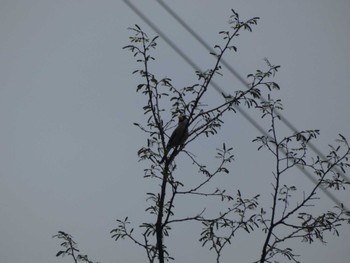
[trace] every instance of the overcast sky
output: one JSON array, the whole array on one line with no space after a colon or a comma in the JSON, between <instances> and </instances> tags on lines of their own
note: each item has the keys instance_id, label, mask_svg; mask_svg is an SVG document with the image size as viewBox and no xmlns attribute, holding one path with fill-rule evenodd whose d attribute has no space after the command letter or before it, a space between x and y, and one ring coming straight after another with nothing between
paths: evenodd
<instances>
[{"instance_id":1,"label":"overcast sky","mask_svg":"<svg viewBox=\"0 0 350 263\"><path fill-rule=\"evenodd\" d=\"M73 235L83 253L88 254L92 260L102 262L145 262L145 251L129 242L113 242L108 232L116 226L115 219L129 216L135 227L149 217L144 211L146 207L145 193L157 188L156 182L143 178L143 169L148 163L138 163L137 151L145 142L146 138L132 123L145 122L142 110L143 97L135 92L139 79L130 73L138 67L131 54L121 48L128 44L128 27L138 24L151 36L156 35L123 1L65 0L0 0L0 256L0 263L23 263L72 262L70 258L54 258L60 243L50 237L60 229ZM283 100L284 107L283 116L298 129L321 129L321 137L315 144L326 153L328 143L333 143L339 132L350 139L349 105L350 91L348 79L350 75L350 1L245 1L174 0L165 2L202 37L212 46L223 42L217 32L227 29L231 7L238 12L243 19L257 16L261 18L252 33L244 32L237 40L238 53L225 58L243 77L263 66L265 56L274 64L282 65L276 78L282 89L272 95ZM251 142L260 133L244 118L237 113L228 118L225 126L216 138L201 138L188 149L195 153L207 153L203 157L210 161L215 149L224 142L234 147L235 161L231 167L231 174L216 184L224 183L234 195L237 188L248 197L259 193L263 195L262 200L269 201L273 166L267 152L256 152L257 145ZM212 56L155 1L131 1L155 24L163 31L193 60L203 68L209 68L213 63ZM326 236L328 245L296 243L295 247L303 262L337 263L349 262L350 228L346 226L341 229L341 237ZM167 245L177 262L214 262L214 254L197 242L201 227L181 225L176 227ZM193 69L184 61L160 38L152 69L155 74L171 77L176 87L192 85L196 79ZM257 230L250 235L244 234L236 238L232 246L224 251L224 262L250 262L258 258L261 248L261 231ZM179 200L176 211L181 215L199 212L205 207L216 204ZM178 175L184 184L190 185L199 175L191 169L191 162L182 156L177 163L185 171ZM223 89L228 92L245 88L232 76L227 74L218 81ZM296 170L292 180L307 191L313 184ZM320 211L329 209L335 204L320 192ZM350 192L335 195L350 208ZM220 102L220 95L211 90L209 102ZM281 124L281 137L291 132ZM255 111L247 111L259 122L259 118Z\"/></svg>"}]
</instances>

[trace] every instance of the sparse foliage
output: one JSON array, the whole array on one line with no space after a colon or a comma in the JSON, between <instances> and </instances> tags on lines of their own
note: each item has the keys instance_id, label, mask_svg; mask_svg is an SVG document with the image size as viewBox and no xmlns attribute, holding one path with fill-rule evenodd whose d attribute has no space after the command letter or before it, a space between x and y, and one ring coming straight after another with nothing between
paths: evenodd
<instances>
[{"instance_id":1,"label":"sparse foliage","mask_svg":"<svg viewBox=\"0 0 350 263\"><path fill-rule=\"evenodd\" d=\"M77 247L77 243L74 241L72 236L62 231L58 231L58 234L54 235L53 238L58 238L56 239L64 240L63 241L60 245L63 250L58 251L58 252L55 257L65 256L69 256L73 259L74 263L82 262L93 263L95 263L93 261L89 260L88 256L78 253L80 252Z\"/></svg>"},{"instance_id":2,"label":"sparse foliage","mask_svg":"<svg viewBox=\"0 0 350 263\"><path fill-rule=\"evenodd\" d=\"M282 106L280 100L274 100L268 97L268 100L261 102L257 108L261 110L263 118L270 118L270 128L268 131L268 135L257 137L254 141L260 144L258 150L265 148L274 156L275 162L274 177L271 213L266 213L263 209L259 216L259 220L263 227L266 237L259 262L269 262L278 255L282 255L294 262L298 262L297 257L292 248L289 247L287 241L294 239L298 239L303 242L311 243L317 240L324 242L324 233L329 232L336 235L339 235L337 228L344 222L349 222L350 213L345 210L343 205L334 207L334 209L317 215L310 212L310 208L316 205L319 198L318 193L321 187L328 189L345 190L349 182L341 178L339 171L345 172L345 167L349 168L348 158L350 153L350 148L348 143L345 138L341 135L337 141L339 145L335 146L330 146L331 150L324 161L319 156L313 157L309 152L309 145L319 134L319 130L307 130L295 133L289 136L279 138L276 122L280 120L277 110L282 110ZM286 178L287 172L298 167L314 174L317 181L315 185L308 192L303 189L298 190L296 186L282 183ZM296 202L291 201L294 196L299 196ZM283 227L283 235L280 230Z\"/></svg>"},{"instance_id":3,"label":"sparse foliage","mask_svg":"<svg viewBox=\"0 0 350 263\"><path fill-rule=\"evenodd\" d=\"M144 222L138 228L134 228L127 217L122 220L118 219L116 228L111 231L112 236L117 242L121 239L129 240L145 250L149 262L163 262L173 260L171 248L166 247L166 240L177 223L191 222L200 224L202 231L199 235L199 241L202 245L215 253L216 263L220 262L224 248L228 247L236 236L242 232L251 233L259 229L265 233L265 240L262 246L260 259L255 262L272 262L281 255L294 262L299 262L295 253L290 246L289 240L296 239L310 243L316 240L323 242L326 231L338 235L338 227L344 222L349 222L350 214L341 206L317 215L307 208L317 205L319 188L323 187L333 190L344 190L349 182L340 177L339 170L344 174L349 167L348 159L350 152L350 146L341 134L337 146L331 147L331 151L325 160L318 156L310 156L308 144L318 136L319 130L305 130L286 136L279 134L276 123L280 120L278 112L283 110L281 101L272 99L270 93L281 88L272 80L279 68L266 60L267 68L248 75L249 89L237 90L230 94L222 94L223 102L216 105L209 105L203 102L212 79L221 74L221 60L227 51L237 52L237 48L233 43L235 38L244 30L252 31L252 26L257 25L258 17L242 21L233 9L228 31L219 32L223 38L223 44L214 46L217 53L212 53L214 60L212 68L202 72L196 72L198 83L181 88L174 87L170 78L158 78L151 70L152 63L155 59L152 54L157 45L157 37L151 38L137 25L130 29L134 34L130 39L131 44L123 48L132 53L141 67L133 72L141 77L143 82L137 85L136 91L142 94L146 99L143 110L146 119L145 124L133 123L148 136L147 143L137 152L140 160L148 162L150 166L144 170L144 178L160 185L159 191L146 194L149 205L146 210L154 219L150 222ZM255 110L260 110L263 119L269 119L268 133L252 140L258 144L258 150L267 150L274 158L272 200L270 209L259 203L260 193L252 197L244 197L240 190L234 195L223 188L209 189L214 178L230 172L230 165L234 160L233 148L223 143L215 155L217 163L216 167L209 167L201 162L197 156L187 150L187 146L198 138L215 136L224 124L223 116L229 112L236 112L235 108L242 106ZM189 200L196 197L215 200L226 207L215 215L207 213L206 208L183 217L176 217L174 211L178 196L183 196ZM173 128L176 117L180 113L185 114L189 120L189 137L183 145L176 146L168 155L165 150L169 130ZM177 171L177 158L180 154L187 157L201 176L196 186L188 187L173 174ZM297 168L308 170L314 174L317 182L311 190L299 189L285 181L287 172ZM78 251L74 242L68 234L61 232L54 237L62 238L66 241L60 245L66 248L56 255L70 255L76 263L79 256L74 256ZM267 100L262 99L262 93L268 93ZM171 119L166 122L165 118L170 111ZM164 157L166 162L160 162Z\"/></svg>"}]
</instances>

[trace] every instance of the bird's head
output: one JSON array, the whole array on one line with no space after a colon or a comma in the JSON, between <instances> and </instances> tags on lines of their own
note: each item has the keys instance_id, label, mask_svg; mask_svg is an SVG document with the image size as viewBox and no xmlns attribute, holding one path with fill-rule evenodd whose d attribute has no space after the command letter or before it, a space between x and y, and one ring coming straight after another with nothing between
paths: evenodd
<instances>
[{"instance_id":1,"label":"bird's head","mask_svg":"<svg viewBox=\"0 0 350 263\"><path fill-rule=\"evenodd\" d=\"M178 117L179 123L183 122L183 121L187 120L187 119L186 115L185 115L181 113L180 113Z\"/></svg>"}]
</instances>

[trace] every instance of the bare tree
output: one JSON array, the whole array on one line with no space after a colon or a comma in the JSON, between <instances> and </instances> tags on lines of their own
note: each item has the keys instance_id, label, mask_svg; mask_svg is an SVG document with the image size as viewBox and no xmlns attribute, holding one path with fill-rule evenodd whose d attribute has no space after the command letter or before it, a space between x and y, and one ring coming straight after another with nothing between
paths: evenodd
<instances>
[{"instance_id":1,"label":"bare tree","mask_svg":"<svg viewBox=\"0 0 350 263\"><path fill-rule=\"evenodd\" d=\"M115 240L128 239L144 249L149 262L164 262L174 259L170 250L166 245L166 239L171 233L172 228L178 223L197 222L202 226L202 231L199 235L199 242L215 253L216 262L220 262L223 251L240 231L251 232L261 228L266 235L260 258L257 262L267 262L282 255L293 261L298 262L295 254L286 241L294 239L311 242L317 239L323 242L323 235L327 231L338 235L337 228L345 221L349 222L349 214L342 205L320 215L315 215L308 211L308 207L317 204L319 187L337 190L344 189L348 183L339 176L338 168L343 172L349 167L348 159L350 148L345 138L340 135L339 143L343 145L332 148L326 160L316 156L308 156L309 142L320 133L316 130L302 131L285 137L277 133L276 122L280 119L277 110L282 110L281 101L271 99L270 92L279 89L279 85L271 80L280 68L267 62L267 70L258 70L253 74L247 75L250 82L248 89L236 91L232 94L222 94L223 102L213 106L204 103L209 86L216 75L222 75L221 66L222 57L229 51L236 53L237 49L233 42L242 31L252 31L252 26L257 24L257 17L242 21L237 13L232 10L229 30L220 32L223 38L223 44L215 46L216 53L212 53L214 60L212 68L202 72L197 71L198 83L179 89L173 86L170 78L158 78L150 69L154 59L152 52L157 46L157 37L151 38L137 25L130 29L133 33L130 39L132 43L124 48L131 51L141 67L133 72L144 80L137 87L136 91L144 95L146 100L143 109L146 119L145 124L135 123L148 137L147 142L138 152L139 159L145 161L150 165L145 171L144 177L160 186L157 192L147 193L148 206L146 211L154 217L152 221L142 223L137 230L139 234L135 234L129 218L118 219L116 228L110 232ZM201 162L196 155L188 151L188 145L198 138L215 136L220 128L224 125L223 116L229 113L236 113L235 107L243 107L253 110L261 110L262 117L271 119L269 133L253 140L260 144L258 150L265 148L275 157L271 210L261 206L258 195L246 198L238 189L236 195L229 194L223 187L208 190L213 178L229 173L229 164L234 161L233 148L223 144L217 151L215 156L218 162L216 167L209 167ZM176 217L174 213L177 197L181 196L187 198L209 198L225 204L226 208L215 215L207 213L206 208L183 217ZM294 186L283 183L286 172L297 167L310 170L317 176L318 182L310 192L299 190ZM174 175L177 171L177 159L179 155L187 156L202 176L196 186L188 187ZM167 148L168 134L179 114L187 116L188 139L183 143L175 146L171 150ZM75 258L72 247L64 253ZM168 122L164 121L165 115L170 112L172 116ZM303 196L295 203L291 196ZM261 93L268 93L267 100L262 99ZM287 230L280 234L280 228Z\"/></svg>"}]
</instances>

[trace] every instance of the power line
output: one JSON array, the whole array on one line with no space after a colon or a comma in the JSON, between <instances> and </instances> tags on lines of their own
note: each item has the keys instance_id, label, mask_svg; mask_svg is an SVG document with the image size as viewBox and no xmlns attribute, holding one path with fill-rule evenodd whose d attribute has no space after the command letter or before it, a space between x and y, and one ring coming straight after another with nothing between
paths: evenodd
<instances>
[{"instance_id":1,"label":"power line","mask_svg":"<svg viewBox=\"0 0 350 263\"><path fill-rule=\"evenodd\" d=\"M181 25L201 44L211 53L215 53L215 49L214 51L209 44L201 37L185 22L167 5L162 1L158 0L157 1L175 20ZM232 74L248 89L250 88L248 83L230 64L226 62L224 58L222 58L222 65ZM283 116L280 112L276 111L281 118L282 122L291 130L296 133L298 131L294 125L285 118ZM311 143L309 143L310 148L318 155L323 159L326 159L326 156L315 146ZM338 169L335 169L337 173L339 173L342 178L349 182L350 182L343 172ZM261 97L261 100L266 101L265 97Z\"/></svg>"},{"instance_id":2,"label":"power line","mask_svg":"<svg viewBox=\"0 0 350 263\"><path fill-rule=\"evenodd\" d=\"M163 2L159 0L156 1L174 18L174 19L186 29L189 33L211 53L216 53L214 49L201 37L186 23L168 6ZM243 84L247 87L249 87L249 83L235 70L226 62L224 58L223 59L222 57L221 62L229 71L232 74Z\"/></svg>"},{"instance_id":3,"label":"power line","mask_svg":"<svg viewBox=\"0 0 350 263\"><path fill-rule=\"evenodd\" d=\"M201 71L200 67L195 63L169 38L153 23L134 5L128 0L123 0L128 6L131 9L163 39L170 47L192 67L197 71ZM210 52L216 52L193 30L175 13L166 5L162 1L157 0L166 11L170 14L190 33ZM269 134L252 118L242 109L238 107L234 108L240 113L260 132L266 136ZM246 80L223 59L222 58L222 63L244 86L249 88L249 83L245 81ZM342 203L324 187L320 184L320 189L336 204L340 207ZM318 182L309 171L305 170L301 167L297 166L300 171L306 175L309 180L310 180L315 184L319 183ZM288 121L284 118L281 118L282 120L292 131L297 132L297 129ZM211 84L220 94L226 94L212 79ZM325 157L316 147L309 143L311 149L315 152L321 157L325 159ZM337 171L344 179L348 181L348 180L342 172ZM344 205L345 210L349 211L349 209ZM266 100L263 97L262 100ZM281 117L283 116L278 113Z\"/></svg>"}]
</instances>

